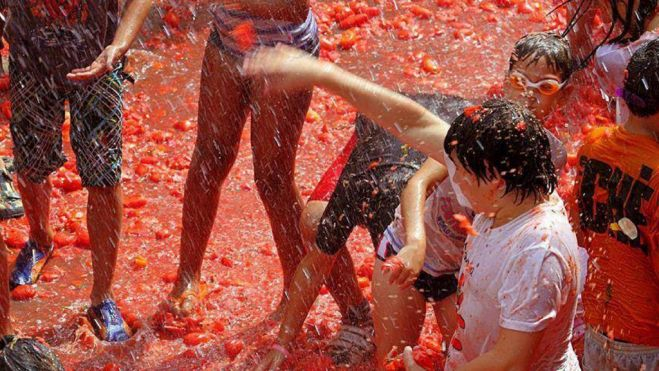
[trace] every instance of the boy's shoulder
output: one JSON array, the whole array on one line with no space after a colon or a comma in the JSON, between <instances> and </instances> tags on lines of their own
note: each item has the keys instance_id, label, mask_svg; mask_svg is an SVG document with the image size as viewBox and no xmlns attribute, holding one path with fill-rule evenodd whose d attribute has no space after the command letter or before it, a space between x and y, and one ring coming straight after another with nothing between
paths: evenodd
<instances>
[{"instance_id":1,"label":"boy's shoulder","mask_svg":"<svg viewBox=\"0 0 659 371\"><path fill-rule=\"evenodd\" d=\"M586 148L590 145L594 144L605 138L609 138L615 128L609 127L596 127L591 132L586 135L584 139L584 143L582 149Z\"/></svg>"},{"instance_id":2,"label":"boy's shoulder","mask_svg":"<svg viewBox=\"0 0 659 371\"><path fill-rule=\"evenodd\" d=\"M520 243L525 246L542 245L555 245L558 241L562 244L576 244L576 238L573 232L563 203L557 194L553 194L550 199L538 207L532 218L530 218L520 233Z\"/></svg>"}]
</instances>

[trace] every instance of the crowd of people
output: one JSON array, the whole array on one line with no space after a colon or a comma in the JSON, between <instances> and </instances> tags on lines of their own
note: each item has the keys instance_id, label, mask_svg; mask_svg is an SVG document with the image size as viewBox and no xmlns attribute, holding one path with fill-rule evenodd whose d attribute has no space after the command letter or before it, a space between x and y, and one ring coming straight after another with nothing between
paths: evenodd
<instances>
[{"instance_id":1,"label":"crowd of people","mask_svg":"<svg viewBox=\"0 0 659 371\"><path fill-rule=\"evenodd\" d=\"M446 355L445 370L659 370L659 191L659 7L656 0L567 1L571 18L563 35L544 31L525 35L515 43L501 93L476 101L435 92L394 92L320 59L318 28L309 0L270 1L238 0L211 3L212 26L201 71L197 137L185 189L179 267L176 282L160 308L179 317L194 316L203 302L206 290L201 280L203 258L216 217L222 186L235 162L245 121L251 115L255 181L270 221L284 277L279 312L282 324L276 341L257 367L261 370L277 370L285 361L323 284L341 309L342 325L327 350L336 365L354 365L375 356L375 366L381 370L390 358L405 352L407 369L417 370L408 350L418 342L429 302L434 311ZM36 283L54 251L53 233L49 223L51 186L48 176L64 164L62 129L67 101L71 118L71 141L82 183L88 191L87 217L94 277L87 318L99 340L122 343L132 335L115 301L112 286L122 228L122 116L125 55L136 38L152 6L151 0L130 0L122 8L118 0L72 1L4 0L0 5L7 15L4 33L8 42L13 160L2 159L0 218L28 217L30 238L9 270L5 245L0 239L0 335L11 335L9 290ZM323 177L305 205L295 184L295 156L314 88L321 88L345 99L358 110L353 136ZM584 69L593 69L615 113L617 126L593 130L578 150L576 182L569 198L563 199L557 194L558 178L569 159L565 144L544 124L557 109L570 110L571 81ZM362 294L346 242L357 225L368 229L374 247L373 304ZM591 7L599 7L611 26L602 41L586 46L592 33L585 21ZM238 38L236 28L249 26L250 39ZM16 171L19 199L8 171Z\"/></svg>"}]
</instances>

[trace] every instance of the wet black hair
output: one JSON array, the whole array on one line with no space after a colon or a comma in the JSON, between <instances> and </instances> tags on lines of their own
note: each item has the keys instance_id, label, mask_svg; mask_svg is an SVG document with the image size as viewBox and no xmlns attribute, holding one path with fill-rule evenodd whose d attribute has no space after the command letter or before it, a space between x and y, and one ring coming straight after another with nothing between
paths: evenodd
<instances>
[{"instance_id":1,"label":"wet black hair","mask_svg":"<svg viewBox=\"0 0 659 371\"><path fill-rule=\"evenodd\" d=\"M567 80L575 70L576 66L569 43L565 37L553 32L534 32L526 35L519 39L515 45L509 61L509 72L513 68L515 64L521 61L528 61L529 64L537 64L540 60L544 58L549 66L562 77L563 81Z\"/></svg>"},{"instance_id":2,"label":"wet black hair","mask_svg":"<svg viewBox=\"0 0 659 371\"><path fill-rule=\"evenodd\" d=\"M612 18L612 23L605 37L584 59L581 63L580 68L585 67L598 48L607 43L628 43L638 40L642 34L645 24L653 14L658 4L658 0L608 0L609 5ZM566 0L559 7L572 2L578 1L577 10L573 16L568 22L567 26L563 34L564 37L575 27L578 22L586 13L595 2L595 0ZM620 14L616 5L621 1L627 1L627 10L625 14ZM618 35L612 36L615 30L619 25L622 29ZM633 11L637 3L638 5L637 11Z\"/></svg>"},{"instance_id":3,"label":"wet black hair","mask_svg":"<svg viewBox=\"0 0 659 371\"><path fill-rule=\"evenodd\" d=\"M491 181L498 176L504 180L506 188L505 193L516 192L516 202L521 202L531 195L537 199L552 192L557 188L557 178L552 160L549 140L543 126L531 111L517 104L501 99L492 99L479 106L468 107L453 123L448 131L444 145L445 150L453 160L457 160L465 169L476 176L479 181Z\"/></svg>"},{"instance_id":4,"label":"wet black hair","mask_svg":"<svg viewBox=\"0 0 659 371\"><path fill-rule=\"evenodd\" d=\"M659 39L655 39L644 45L635 52L630 61L627 67L627 75L624 85L623 97L631 112L636 116L644 117L651 116L659 112Z\"/></svg>"}]
</instances>

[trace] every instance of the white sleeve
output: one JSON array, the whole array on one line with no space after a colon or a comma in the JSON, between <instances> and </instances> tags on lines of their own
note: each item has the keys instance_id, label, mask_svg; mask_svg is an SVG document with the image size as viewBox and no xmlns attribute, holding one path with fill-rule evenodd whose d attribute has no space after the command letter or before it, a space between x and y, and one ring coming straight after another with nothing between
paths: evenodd
<instances>
[{"instance_id":1,"label":"white sleeve","mask_svg":"<svg viewBox=\"0 0 659 371\"><path fill-rule=\"evenodd\" d=\"M529 248L514 256L508 263L504 274L503 283L498 293L498 299L501 310L501 315L499 321L500 326L507 329L525 332L538 332L544 330L552 320L556 318L559 309L567 298L566 281L563 259L546 244Z\"/></svg>"}]
</instances>

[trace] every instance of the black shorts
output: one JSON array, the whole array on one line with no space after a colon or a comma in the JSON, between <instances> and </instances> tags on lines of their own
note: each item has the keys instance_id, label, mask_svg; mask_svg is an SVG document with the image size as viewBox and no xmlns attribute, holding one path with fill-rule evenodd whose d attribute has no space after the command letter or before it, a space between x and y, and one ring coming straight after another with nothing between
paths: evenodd
<instances>
[{"instance_id":1,"label":"black shorts","mask_svg":"<svg viewBox=\"0 0 659 371\"><path fill-rule=\"evenodd\" d=\"M14 147L15 167L18 172L34 183L41 183L66 162L62 141L62 127L65 120L65 100L69 102L71 118L70 136L78 170L84 187L113 187L121 181L122 149L123 103L123 83L126 78L122 66L90 83L65 89L56 89L43 79L19 68L13 61L10 65L11 84L10 89L10 97L12 105L12 115L10 126Z\"/></svg>"},{"instance_id":2,"label":"black shorts","mask_svg":"<svg viewBox=\"0 0 659 371\"><path fill-rule=\"evenodd\" d=\"M385 230L394 219L396 209L400 202L400 195L410 178L418 171L418 165L393 165L389 167L380 167L365 171L360 167L356 172L352 158L362 156L354 150L340 177L319 223L316 241L320 250L327 254L334 255L344 246L356 225L364 227L369 231L373 245L376 249Z\"/></svg>"}]
</instances>

